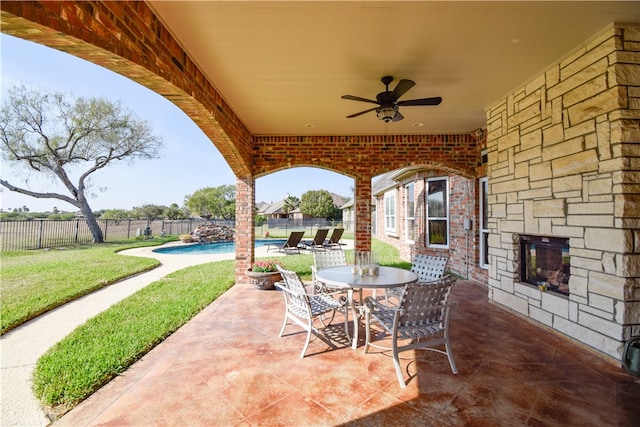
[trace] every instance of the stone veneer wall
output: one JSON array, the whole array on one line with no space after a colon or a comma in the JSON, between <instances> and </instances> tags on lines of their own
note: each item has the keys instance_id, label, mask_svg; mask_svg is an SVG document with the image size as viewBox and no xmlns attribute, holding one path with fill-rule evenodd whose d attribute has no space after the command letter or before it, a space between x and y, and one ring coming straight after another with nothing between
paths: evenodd
<instances>
[{"instance_id":1,"label":"stone veneer wall","mask_svg":"<svg viewBox=\"0 0 640 427\"><path fill-rule=\"evenodd\" d=\"M487 109L488 128L487 147L489 152L488 173L489 181L490 253L489 294L490 299L616 359L620 359L622 344L631 336L640 333L640 26L611 26L560 62ZM570 297L565 297L519 282L519 234L550 235L569 238L571 260Z\"/></svg>"}]
</instances>

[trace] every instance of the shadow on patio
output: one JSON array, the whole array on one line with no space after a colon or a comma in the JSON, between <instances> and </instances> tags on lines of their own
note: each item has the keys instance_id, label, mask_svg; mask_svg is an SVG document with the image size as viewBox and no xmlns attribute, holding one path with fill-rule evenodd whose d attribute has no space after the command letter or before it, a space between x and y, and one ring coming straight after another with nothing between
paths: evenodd
<instances>
[{"instance_id":1,"label":"shadow on patio","mask_svg":"<svg viewBox=\"0 0 640 427\"><path fill-rule=\"evenodd\" d=\"M355 351L343 340L313 339L304 359L298 358L306 335L297 326L289 325L282 339L277 336L283 320L283 302L279 291L259 291L246 284L238 284L152 351L140 361L61 419L55 425L205 425L209 426L250 425L308 426L313 425L411 426L440 425L464 426L528 425L633 426L640 420L640 379L629 376L623 369L555 334L532 324L488 303L484 286L468 281L458 281L451 298L459 304L453 311L451 328L454 356L460 372L457 376L451 373L446 357L432 352L419 353L419 361L411 360L412 352L404 353L405 378L411 377L405 390L400 390L389 353L362 354L362 346ZM340 330L342 320L335 317L336 330Z\"/></svg>"}]
</instances>

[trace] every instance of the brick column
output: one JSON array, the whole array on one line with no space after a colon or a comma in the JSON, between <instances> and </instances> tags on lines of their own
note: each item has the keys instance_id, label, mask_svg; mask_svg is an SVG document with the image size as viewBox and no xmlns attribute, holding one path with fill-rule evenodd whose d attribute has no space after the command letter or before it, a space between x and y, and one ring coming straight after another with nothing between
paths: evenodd
<instances>
[{"instance_id":1,"label":"brick column","mask_svg":"<svg viewBox=\"0 0 640 427\"><path fill-rule=\"evenodd\" d=\"M255 229L254 225L255 215L255 180L252 178L238 178L236 182L236 233L235 237L236 247L236 258L235 269L236 283L247 283L248 281L243 272L250 267L254 259L254 249Z\"/></svg>"},{"instance_id":2,"label":"brick column","mask_svg":"<svg viewBox=\"0 0 640 427\"><path fill-rule=\"evenodd\" d=\"M355 178L355 204L354 208L355 214L355 249L363 251L371 250L371 176L359 176Z\"/></svg>"}]
</instances>

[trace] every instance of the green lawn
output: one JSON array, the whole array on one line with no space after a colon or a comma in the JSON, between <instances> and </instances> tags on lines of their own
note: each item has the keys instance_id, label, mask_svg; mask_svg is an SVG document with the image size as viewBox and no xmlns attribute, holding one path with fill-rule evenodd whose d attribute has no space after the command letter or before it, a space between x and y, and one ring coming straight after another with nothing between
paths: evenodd
<instances>
[{"instance_id":1,"label":"green lawn","mask_svg":"<svg viewBox=\"0 0 640 427\"><path fill-rule=\"evenodd\" d=\"M176 238L174 237L142 241L131 241L93 245L80 245L72 247L1 253L2 275L0 283L0 293L2 297L2 307L0 313L1 335L25 322L43 313L124 278L156 267L160 263L154 259L122 256L115 253L121 250L140 246L157 245Z\"/></svg>"},{"instance_id":2,"label":"green lawn","mask_svg":"<svg viewBox=\"0 0 640 427\"><path fill-rule=\"evenodd\" d=\"M48 410L54 418L68 411L134 363L228 289L234 284L234 260L228 260L190 267L173 273L141 290L87 321L49 350L37 363L33 377L35 395ZM120 271L127 268L116 265L122 262L128 265L129 260L150 261L145 259L121 256L113 252L124 247L116 245L104 246L100 245L76 248L59 251L60 260L57 264L48 250L16 254L11 261L14 269L19 265L36 265L38 268L22 270L26 276L33 275L26 281L32 284L32 293L36 293L38 281L43 280L64 286L69 276L82 275L75 271L85 268L82 264L95 263L93 269L102 270L104 276L110 268ZM286 268L298 272L304 280L310 279L313 258L310 254L279 256ZM380 264L410 268L410 263L400 259L397 250L391 246L374 240L373 247ZM54 268L62 280L55 279L41 272L47 267ZM99 281L99 274L91 274L88 281L93 282ZM82 289L90 289L93 285L85 285ZM100 260L110 260L104 266ZM57 292L53 285L50 292Z\"/></svg>"},{"instance_id":3,"label":"green lawn","mask_svg":"<svg viewBox=\"0 0 640 427\"><path fill-rule=\"evenodd\" d=\"M191 267L171 274L160 280L149 285L86 322L53 347L38 360L34 373L34 393L44 406L49 407L52 416L61 415L76 405L130 366L190 319L234 284L234 260L230 260Z\"/></svg>"}]
</instances>

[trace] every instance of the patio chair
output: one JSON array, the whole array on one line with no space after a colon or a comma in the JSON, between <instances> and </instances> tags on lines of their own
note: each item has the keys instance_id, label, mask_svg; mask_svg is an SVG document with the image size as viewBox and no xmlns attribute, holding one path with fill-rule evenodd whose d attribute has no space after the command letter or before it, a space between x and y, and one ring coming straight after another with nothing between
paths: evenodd
<instances>
[{"instance_id":1,"label":"patio chair","mask_svg":"<svg viewBox=\"0 0 640 427\"><path fill-rule=\"evenodd\" d=\"M346 254L342 251L319 251L313 253L314 260L314 264L311 268L314 287L316 291L325 290L334 291L332 292L339 291L346 292L346 290L327 286L326 284L319 282L316 277L317 270L337 266L347 265Z\"/></svg>"},{"instance_id":2,"label":"patio chair","mask_svg":"<svg viewBox=\"0 0 640 427\"><path fill-rule=\"evenodd\" d=\"M288 253L293 252L300 253L300 248L299 246L303 236L304 236L304 231L295 231L290 233L289 237L285 243L281 244L267 244L267 252L271 251L273 247L280 252Z\"/></svg>"},{"instance_id":3,"label":"patio chair","mask_svg":"<svg viewBox=\"0 0 640 427\"><path fill-rule=\"evenodd\" d=\"M344 232L344 228L334 228L330 237L325 240L323 244L325 248L334 249L341 249L341 246L346 244L340 243L340 240Z\"/></svg>"},{"instance_id":4,"label":"patio chair","mask_svg":"<svg viewBox=\"0 0 640 427\"><path fill-rule=\"evenodd\" d=\"M443 277L446 267L448 261L448 257L439 257L423 254L416 254L413 259L411 269L411 271L418 275L418 283L423 284L430 283ZM391 297L399 299L403 288L389 288L386 293L386 301Z\"/></svg>"},{"instance_id":5,"label":"patio chair","mask_svg":"<svg viewBox=\"0 0 640 427\"><path fill-rule=\"evenodd\" d=\"M392 351L393 361L401 389L406 387L398 356L400 352L421 349L433 351L447 355L450 366L454 374L458 373L452 354L449 339L449 318L452 305L447 302L451 289L457 279L452 276L446 276L437 281L427 284L410 284L404 286L398 307L389 307L370 297L365 298L366 339L364 350L366 354L371 346ZM371 319L378 322L383 328L386 333L391 335L391 348L376 345L371 343ZM408 340L407 344L399 345L398 340ZM434 347L444 344L445 351Z\"/></svg>"},{"instance_id":6,"label":"patio chair","mask_svg":"<svg viewBox=\"0 0 640 427\"><path fill-rule=\"evenodd\" d=\"M334 294L328 293L308 294L304 284L296 273L278 266L278 270L281 274L283 280L275 285L282 291L285 303L285 318L279 336L282 337L289 320L298 325L308 332L303 349L299 357L304 358L312 333L318 335L318 330L314 325L315 321L319 320L325 325L326 321L324 316L328 314L332 314L331 321L336 311L342 312L344 315L345 334L349 340L348 325L348 312L349 308L346 301L334 298Z\"/></svg>"},{"instance_id":7,"label":"patio chair","mask_svg":"<svg viewBox=\"0 0 640 427\"><path fill-rule=\"evenodd\" d=\"M318 229L313 239L314 240L306 240L301 243L307 249L313 250L320 249L324 249L324 243L328 234L329 229Z\"/></svg>"},{"instance_id":8,"label":"patio chair","mask_svg":"<svg viewBox=\"0 0 640 427\"><path fill-rule=\"evenodd\" d=\"M439 279L443 277L448 260L448 257L439 257L423 254L416 254L412 262L411 270L419 276L418 282L423 283L431 282Z\"/></svg>"},{"instance_id":9,"label":"patio chair","mask_svg":"<svg viewBox=\"0 0 640 427\"><path fill-rule=\"evenodd\" d=\"M311 268L315 292L327 292L340 295L340 301L348 301L348 293L351 289L328 285L318 280L316 274L319 270L331 267L347 265L346 255L344 251L314 251L314 264ZM362 301L362 289L358 289L359 301Z\"/></svg>"}]
</instances>

